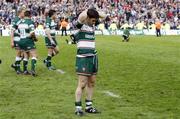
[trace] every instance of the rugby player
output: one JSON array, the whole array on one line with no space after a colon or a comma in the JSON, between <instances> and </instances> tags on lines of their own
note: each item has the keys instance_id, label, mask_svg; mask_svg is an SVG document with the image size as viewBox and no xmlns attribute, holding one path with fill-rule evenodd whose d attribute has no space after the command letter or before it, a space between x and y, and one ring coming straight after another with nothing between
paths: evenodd
<instances>
[{"instance_id":1,"label":"rugby player","mask_svg":"<svg viewBox=\"0 0 180 119\"><path fill-rule=\"evenodd\" d=\"M51 61L52 57L53 57L59 53L59 50L57 42L55 36L56 38L55 29L57 24L55 23L56 17L56 11L54 10L50 10L48 14L48 17L46 19L45 31L46 35L45 39L45 43L48 50L48 55L46 59L45 58L44 63L48 69L49 70L56 70L56 69L53 65L52 67Z\"/></svg>"},{"instance_id":2,"label":"rugby player","mask_svg":"<svg viewBox=\"0 0 180 119\"><path fill-rule=\"evenodd\" d=\"M35 41L37 41L37 37L36 39L34 31L35 29L34 23L31 19L31 12L28 10L27 9L24 13L24 19L22 20L21 21L18 25L18 31L20 35L20 39L19 44L20 49L22 50L24 55L23 64L23 73L26 74L31 74L33 76L37 76L36 72L35 71L37 59L37 54L36 50ZM31 72L28 72L27 66L28 68L28 64L29 54L31 57Z\"/></svg>"},{"instance_id":3,"label":"rugby player","mask_svg":"<svg viewBox=\"0 0 180 119\"><path fill-rule=\"evenodd\" d=\"M19 9L18 14L18 16L14 18L14 19L12 23L11 38L11 47L15 49L16 51L16 55L15 62L10 66L15 69L16 73L19 74L21 73L20 67L20 63L23 58L23 54L19 47L20 36L17 29L18 25L20 22L24 17L24 13L25 9L24 8L20 8L22 9Z\"/></svg>"},{"instance_id":4,"label":"rugby player","mask_svg":"<svg viewBox=\"0 0 180 119\"><path fill-rule=\"evenodd\" d=\"M76 70L78 77L78 84L75 93L75 114L80 116L84 115L84 112L82 108L82 104L81 97L82 99L83 90L86 90L86 94L87 94L85 101L86 106L85 108L85 112L94 114L99 112L93 105L92 96L93 98L93 91L95 84L96 79L96 75L98 71L98 61L97 52L95 49L95 25L97 21L98 21L101 14L99 14L97 10L91 8L91 9L86 10L81 13L78 18L77 28L79 28L77 46L76 65ZM101 16L104 17L106 16Z\"/></svg>"}]
</instances>

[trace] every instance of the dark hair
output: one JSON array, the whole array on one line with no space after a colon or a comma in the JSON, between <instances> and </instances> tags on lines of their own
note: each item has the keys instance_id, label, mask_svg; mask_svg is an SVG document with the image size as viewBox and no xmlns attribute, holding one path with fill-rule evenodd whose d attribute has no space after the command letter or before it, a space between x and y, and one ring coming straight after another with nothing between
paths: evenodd
<instances>
[{"instance_id":1,"label":"dark hair","mask_svg":"<svg viewBox=\"0 0 180 119\"><path fill-rule=\"evenodd\" d=\"M25 18L26 17L30 17L31 16L31 12L28 10L27 9L24 13Z\"/></svg>"},{"instance_id":2,"label":"dark hair","mask_svg":"<svg viewBox=\"0 0 180 119\"><path fill-rule=\"evenodd\" d=\"M93 18L98 19L99 17L99 13L94 9L88 9L87 14L89 18Z\"/></svg>"},{"instance_id":3,"label":"dark hair","mask_svg":"<svg viewBox=\"0 0 180 119\"><path fill-rule=\"evenodd\" d=\"M57 12L54 10L49 10L48 16L51 17Z\"/></svg>"}]
</instances>

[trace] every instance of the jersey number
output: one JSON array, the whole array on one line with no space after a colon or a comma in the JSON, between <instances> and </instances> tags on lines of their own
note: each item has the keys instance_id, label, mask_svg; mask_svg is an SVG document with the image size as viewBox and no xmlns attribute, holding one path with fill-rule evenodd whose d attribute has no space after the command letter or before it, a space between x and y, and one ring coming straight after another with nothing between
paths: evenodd
<instances>
[{"instance_id":1,"label":"jersey number","mask_svg":"<svg viewBox=\"0 0 180 119\"><path fill-rule=\"evenodd\" d=\"M26 34L25 29L20 29L20 37L22 38L26 38Z\"/></svg>"}]
</instances>

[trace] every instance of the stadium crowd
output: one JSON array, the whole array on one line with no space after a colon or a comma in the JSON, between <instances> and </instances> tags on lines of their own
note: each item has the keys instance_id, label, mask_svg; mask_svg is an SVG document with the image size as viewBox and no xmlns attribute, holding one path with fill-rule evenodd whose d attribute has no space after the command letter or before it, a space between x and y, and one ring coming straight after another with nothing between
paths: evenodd
<instances>
[{"instance_id":1,"label":"stadium crowd","mask_svg":"<svg viewBox=\"0 0 180 119\"><path fill-rule=\"evenodd\" d=\"M90 7L94 7L100 11L104 12L108 15L106 19L103 24L99 25L99 29L122 29L128 27L132 29L151 29L155 28L155 23L157 20L161 22L163 26L167 29L180 29L180 0L15 0L10 2L6 2L9 0L0 0L0 30L4 26L10 25L17 12L21 7L25 7L31 10L32 14L33 14L32 18L35 22L37 27L44 24L45 18L45 14L49 9L53 9L57 11L57 15L58 17L57 22L59 25L58 30L60 27L60 23L62 18L66 18L69 24L69 27L73 29L74 23L80 13L85 9Z\"/></svg>"}]
</instances>

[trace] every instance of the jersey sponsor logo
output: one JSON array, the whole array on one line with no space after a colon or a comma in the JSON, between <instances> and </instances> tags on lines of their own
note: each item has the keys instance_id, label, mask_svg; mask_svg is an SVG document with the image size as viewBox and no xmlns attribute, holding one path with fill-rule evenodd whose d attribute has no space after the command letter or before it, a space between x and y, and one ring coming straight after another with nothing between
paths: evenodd
<instances>
[{"instance_id":1,"label":"jersey sponsor logo","mask_svg":"<svg viewBox=\"0 0 180 119\"><path fill-rule=\"evenodd\" d=\"M18 27L18 29L28 29L29 28L28 24L19 24Z\"/></svg>"},{"instance_id":2,"label":"jersey sponsor logo","mask_svg":"<svg viewBox=\"0 0 180 119\"><path fill-rule=\"evenodd\" d=\"M92 32L94 32L95 29L94 28L87 25L83 25L81 29L81 31Z\"/></svg>"},{"instance_id":3,"label":"jersey sponsor logo","mask_svg":"<svg viewBox=\"0 0 180 119\"><path fill-rule=\"evenodd\" d=\"M96 36L92 35L85 34L85 38L92 39L96 38L94 37Z\"/></svg>"},{"instance_id":4,"label":"jersey sponsor logo","mask_svg":"<svg viewBox=\"0 0 180 119\"><path fill-rule=\"evenodd\" d=\"M14 41L20 41L20 37L14 37Z\"/></svg>"},{"instance_id":5,"label":"jersey sponsor logo","mask_svg":"<svg viewBox=\"0 0 180 119\"><path fill-rule=\"evenodd\" d=\"M77 45L78 48L93 48L94 50L95 46L95 42L93 41L79 41Z\"/></svg>"}]
</instances>

